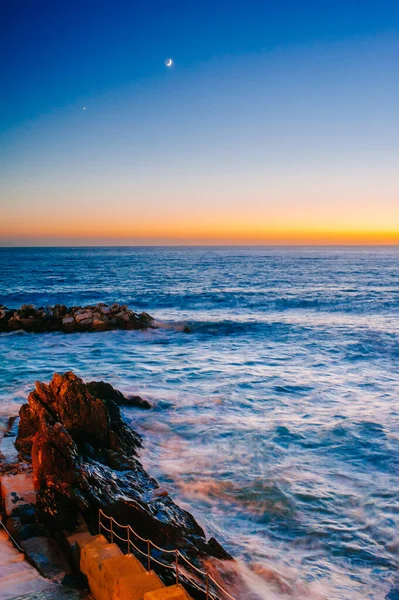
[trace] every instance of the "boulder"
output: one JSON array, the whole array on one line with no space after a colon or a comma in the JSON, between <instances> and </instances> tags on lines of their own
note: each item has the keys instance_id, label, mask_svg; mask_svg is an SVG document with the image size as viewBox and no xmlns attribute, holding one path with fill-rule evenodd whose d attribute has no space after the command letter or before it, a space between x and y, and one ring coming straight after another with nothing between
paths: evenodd
<instances>
[{"instance_id":1,"label":"boulder","mask_svg":"<svg viewBox=\"0 0 399 600\"><path fill-rule=\"evenodd\" d=\"M92 326L95 331L106 331L108 328L108 320L105 316L105 315L100 316L94 316L93 319Z\"/></svg>"},{"instance_id":2,"label":"boulder","mask_svg":"<svg viewBox=\"0 0 399 600\"><path fill-rule=\"evenodd\" d=\"M85 311L87 312L81 312L75 313L75 320L78 324L85 320L87 320L92 319L93 315L94 314L90 311Z\"/></svg>"},{"instance_id":3,"label":"boulder","mask_svg":"<svg viewBox=\"0 0 399 600\"><path fill-rule=\"evenodd\" d=\"M61 583L65 576L71 572L68 562L65 558L58 542L54 539L49 538L42 536L38 536L22 541L21 544L25 552L29 557L30 561L43 576L55 582Z\"/></svg>"},{"instance_id":4,"label":"boulder","mask_svg":"<svg viewBox=\"0 0 399 600\"><path fill-rule=\"evenodd\" d=\"M65 316L62 320L62 327L65 332L73 332L75 329L75 321L74 317L70 316L66 317Z\"/></svg>"},{"instance_id":5,"label":"boulder","mask_svg":"<svg viewBox=\"0 0 399 600\"><path fill-rule=\"evenodd\" d=\"M77 328L80 330L87 330L91 328L93 323L93 319L90 317L91 318L82 319L78 322L77 323Z\"/></svg>"}]
</instances>

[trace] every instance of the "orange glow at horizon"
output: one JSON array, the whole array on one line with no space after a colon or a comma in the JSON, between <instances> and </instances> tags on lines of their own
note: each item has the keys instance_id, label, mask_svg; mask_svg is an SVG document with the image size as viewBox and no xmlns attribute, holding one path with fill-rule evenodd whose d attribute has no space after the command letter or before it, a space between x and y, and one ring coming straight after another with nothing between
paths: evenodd
<instances>
[{"instance_id":1,"label":"orange glow at horizon","mask_svg":"<svg viewBox=\"0 0 399 600\"><path fill-rule=\"evenodd\" d=\"M6 229L0 225L0 242L12 243L13 239L27 239L35 245L56 239L59 243L85 240L88 245L111 242L112 245L156 243L166 244L209 244L254 245L265 244L310 245L314 244L351 245L399 245L399 230L359 229L354 230L331 228L301 228L233 227L229 224L205 227L183 224L161 227L147 224L136 227L112 224L106 226L102 223L88 227L85 222L71 224L58 222L52 225L37 227L24 226Z\"/></svg>"}]
</instances>

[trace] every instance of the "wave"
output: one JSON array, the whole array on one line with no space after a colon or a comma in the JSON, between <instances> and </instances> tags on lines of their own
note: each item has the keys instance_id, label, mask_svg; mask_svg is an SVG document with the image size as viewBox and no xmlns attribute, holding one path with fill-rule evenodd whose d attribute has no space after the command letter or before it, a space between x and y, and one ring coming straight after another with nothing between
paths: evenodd
<instances>
[{"instance_id":1,"label":"wave","mask_svg":"<svg viewBox=\"0 0 399 600\"><path fill-rule=\"evenodd\" d=\"M137 310L154 311L172 309L176 312L201 313L209 311L227 311L267 313L296 311L333 312L368 314L399 312L399 295L396 289L378 290L365 289L361 292L354 292L350 289L332 290L328 288L291 290L282 291L271 288L267 290L245 289L240 288L187 291L186 286L179 286L175 289L169 290L161 286L156 286L132 293L130 286L118 286L117 281L110 285L100 282L95 286L89 286L87 281L72 286L70 280L55 278L50 287L10 288L3 291L0 302L10 308L15 308L25 303L33 303L39 306L58 303L69 305L94 304L100 302L128 304Z\"/></svg>"}]
</instances>

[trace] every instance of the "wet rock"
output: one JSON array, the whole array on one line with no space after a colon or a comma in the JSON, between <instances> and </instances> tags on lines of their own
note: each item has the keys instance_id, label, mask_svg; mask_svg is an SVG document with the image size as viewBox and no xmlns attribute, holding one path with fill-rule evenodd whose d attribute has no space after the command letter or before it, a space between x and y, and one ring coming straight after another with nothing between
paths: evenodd
<instances>
[{"instance_id":1,"label":"wet rock","mask_svg":"<svg viewBox=\"0 0 399 600\"><path fill-rule=\"evenodd\" d=\"M213 537L208 540L208 545L211 550L212 556L217 558L221 560L227 560L231 559L231 557L221 545L214 537Z\"/></svg>"},{"instance_id":2,"label":"wet rock","mask_svg":"<svg viewBox=\"0 0 399 600\"><path fill-rule=\"evenodd\" d=\"M14 415L8 418L8 425L7 429L4 434L4 437L12 437L16 438L18 434L19 428L19 423L20 419L19 419L18 415Z\"/></svg>"},{"instance_id":3,"label":"wet rock","mask_svg":"<svg viewBox=\"0 0 399 600\"><path fill-rule=\"evenodd\" d=\"M148 327L154 327L154 319L148 313L144 312L142 312L138 317L140 321Z\"/></svg>"},{"instance_id":4,"label":"wet rock","mask_svg":"<svg viewBox=\"0 0 399 600\"><path fill-rule=\"evenodd\" d=\"M22 541L21 544L30 560L36 568L43 576L52 581L60 583L71 570L58 543L55 539L39 536L41 537L35 537Z\"/></svg>"},{"instance_id":5,"label":"wet rock","mask_svg":"<svg viewBox=\"0 0 399 600\"><path fill-rule=\"evenodd\" d=\"M21 518L13 516L6 519L6 526L8 530L15 540L19 543L32 537L38 536L42 534L43 530L39 527L34 514L34 518L26 522L24 522Z\"/></svg>"},{"instance_id":6,"label":"wet rock","mask_svg":"<svg viewBox=\"0 0 399 600\"><path fill-rule=\"evenodd\" d=\"M120 391L116 389L110 384L106 382L102 381L92 381L87 384L87 388L92 395L105 401L113 401L118 405L122 405L126 402L126 398Z\"/></svg>"},{"instance_id":7,"label":"wet rock","mask_svg":"<svg viewBox=\"0 0 399 600\"><path fill-rule=\"evenodd\" d=\"M31 451L33 439L37 432L39 421L38 416L34 414L28 404L23 404L20 410L18 445L18 449L22 456L26 455L28 459L31 454Z\"/></svg>"},{"instance_id":8,"label":"wet rock","mask_svg":"<svg viewBox=\"0 0 399 600\"><path fill-rule=\"evenodd\" d=\"M153 405L147 400L139 396L135 395L130 395L126 397L126 400L125 405L128 406L135 407L147 410L153 408Z\"/></svg>"},{"instance_id":9,"label":"wet rock","mask_svg":"<svg viewBox=\"0 0 399 600\"><path fill-rule=\"evenodd\" d=\"M102 381L96 382L94 381L87 384L89 391L94 395L105 401L111 400L119 406L128 406L146 409L151 409L153 406L146 400L137 395L124 396L121 392L108 383Z\"/></svg>"}]
</instances>

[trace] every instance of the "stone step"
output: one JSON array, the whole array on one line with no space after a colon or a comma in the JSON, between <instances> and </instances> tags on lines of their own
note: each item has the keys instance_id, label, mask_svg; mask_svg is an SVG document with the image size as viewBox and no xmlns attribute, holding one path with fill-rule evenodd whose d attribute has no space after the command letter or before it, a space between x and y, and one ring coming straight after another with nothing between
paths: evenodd
<instances>
[{"instance_id":1,"label":"stone step","mask_svg":"<svg viewBox=\"0 0 399 600\"><path fill-rule=\"evenodd\" d=\"M145 594L151 591L158 590L166 587L154 571L150 571L139 574L130 574L119 579L112 600L143 600Z\"/></svg>"},{"instance_id":2,"label":"stone step","mask_svg":"<svg viewBox=\"0 0 399 600\"><path fill-rule=\"evenodd\" d=\"M105 559L102 564L101 581L105 583L107 581L114 581L129 574L135 576L140 575L146 572L144 567L138 559L132 554Z\"/></svg>"},{"instance_id":3,"label":"stone step","mask_svg":"<svg viewBox=\"0 0 399 600\"><path fill-rule=\"evenodd\" d=\"M80 569L80 565L81 551L86 545L95 539L103 538L105 544L107 542L104 536L95 536L91 535L88 531L82 531L71 535L67 537L67 541L70 549L73 562L75 568Z\"/></svg>"},{"instance_id":4,"label":"stone step","mask_svg":"<svg viewBox=\"0 0 399 600\"><path fill-rule=\"evenodd\" d=\"M180 585L175 585L158 589L154 591L150 591L144 594L144 600L192 600L191 598L182 585L178 584Z\"/></svg>"},{"instance_id":5,"label":"stone step","mask_svg":"<svg viewBox=\"0 0 399 600\"><path fill-rule=\"evenodd\" d=\"M102 564L105 559L108 559L122 556L122 552L119 547L115 544L104 543L105 538L102 536L98 536L97 539L94 539L88 543L82 548L81 553L80 567L83 574L91 578L100 584Z\"/></svg>"},{"instance_id":6,"label":"stone step","mask_svg":"<svg viewBox=\"0 0 399 600\"><path fill-rule=\"evenodd\" d=\"M67 539L68 543L72 551L77 548L80 550L89 543L96 540L102 540L105 545L107 542L106 538L102 535L98 535L94 536L87 531L82 531L68 536Z\"/></svg>"},{"instance_id":7,"label":"stone step","mask_svg":"<svg viewBox=\"0 0 399 600\"><path fill-rule=\"evenodd\" d=\"M132 555L125 555L121 555L104 559L101 563L99 572L99 576L92 571L87 576L90 588L96 600L117 600L119 597L118 590L120 581L128 573L137 580L141 577L146 575L145 569L140 562ZM152 587L146 589L155 589L156 583L155 580ZM129 600L130 596L126 596L126 600ZM106 546L100 546L105 550ZM125 600L125 596L119 596ZM150 584L150 579L147 583ZM110 543L108 546L112 546Z\"/></svg>"}]
</instances>

